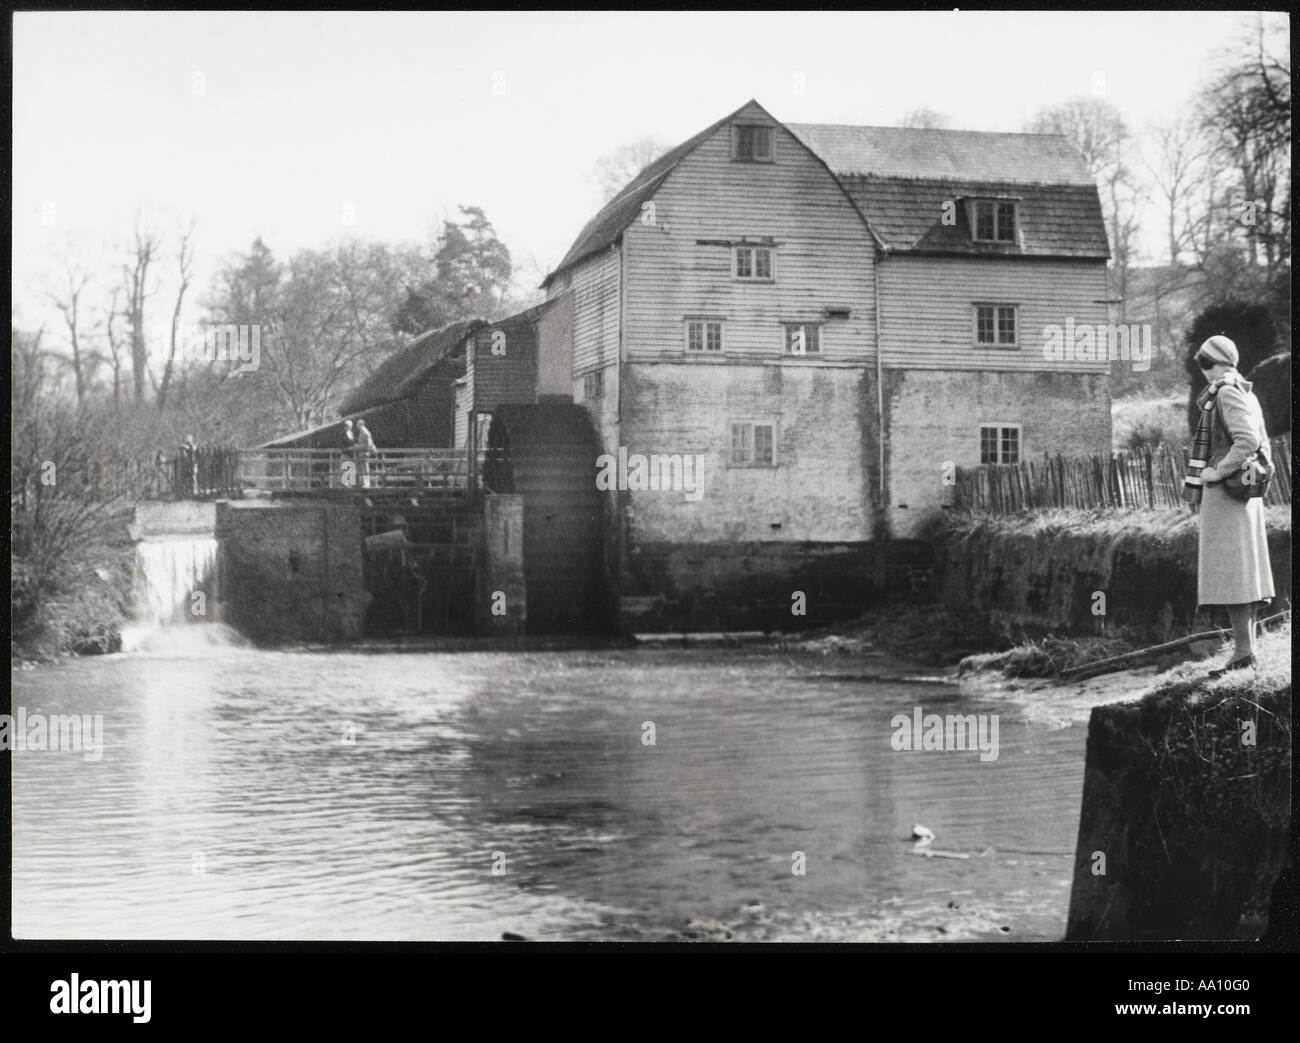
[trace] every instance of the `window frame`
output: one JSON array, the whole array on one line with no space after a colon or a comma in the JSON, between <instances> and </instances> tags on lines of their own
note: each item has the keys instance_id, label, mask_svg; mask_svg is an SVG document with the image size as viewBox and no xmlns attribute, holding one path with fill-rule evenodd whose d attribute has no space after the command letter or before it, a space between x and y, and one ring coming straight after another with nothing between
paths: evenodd
<instances>
[{"instance_id":1,"label":"window frame","mask_svg":"<svg viewBox=\"0 0 1300 1043\"><path fill-rule=\"evenodd\" d=\"M725 319L719 316L710 316L692 315L683 317L683 353L688 357L719 357L726 354ZM691 328L695 324L703 327L701 332L702 346L699 350L691 348ZM709 325L716 325L718 329L718 349L708 349L708 329Z\"/></svg>"},{"instance_id":2,"label":"window frame","mask_svg":"<svg viewBox=\"0 0 1300 1043\"><path fill-rule=\"evenodd\" d=\"M777 278L777 249L775 245L768 243L741 242L732 244L732 261L731 274L734 281L749 283L775 283ZM760 249L768 252L770 273L767 277L754 274L746 276L739 273L741 251L751 251L750 266L752 273L757 271L757 253Z\"/></svg>"},{"instance_id":3,"label":"window frame","mask_svg":"<svg viewBox=\"0 0 1300 1043\"><path fill-rule=\"evenodd\" d=\"M745 121L737 121L731 125L731 141L730 158L732 162L759 164L771 164L776 162L776 137L775 128L769 124ZM743 130L751 130L765 132L767 137L768 153L766 157L753 156L745 157L740 154L740 142Z\"/></svg>"},{"instance_id":4,"label":"window frame","mask_svg":"<svg viewBox=\"0 0 1300 1043\"><path fill-rule=\"evenodd\" d=\"M823 357L824 340L823 331L824 323L819 321L796 321L782 323L782 356L791 358ZM807 346L807 338L805 335L805 350L801 352L796 352L792 350L790 342L791 331L796 328L802 328L806 332L809 327L816 331L816 349L810 351Z\"/></svg>"},{"instance_id":5,"label":"window frame","mask_svg":"<svg viewBox=\"0 0 1300 1043\"><path fill-rule=\"evenodd\" d=\"M728 467L746 469L776 469L779 465L778 452L780 421L771 419L755 419L746 418L729 420L727 427L727 443L726 458ZM771 460L767 462L758 462L755 457L755 443L754 430L761 427L768 428L771 433ZM736 461L735 456L735 432L738 427L751 429L747 442L749 456L743 461Z\"/></svg>"},{"instance_id":6,"label":"window frame","mask_svg":"<svg viewBox=\"0 0 1300 1043\"><path fill-rule=\"evenodd\" d=\"M1020 235L1019 200L995 197L973 197L967 201L969 208L969 224L972 241L977 242L1007 245L1018 245ZM991 207L992 237L982 236L979 231L980 221L980 212L983 207ZM999 216L1002 207L1011 207L1011 233L1009 238L999 237L1002 223Z\"/></svg>"},{"instance_id":7,"label":"window frame","mask_svg":"<svg viewBox=\"0 0 1300 1043\"><path fill-rule=\"evenodd\" d=\"M583 374L583 401L604 397L604 369L595 369ZM595 391L591 390L594 385Z\"/></svg>"},{"instance_id":8,"label":"window frame","mask_svg":"<svg viewBox=\"0 0 1300 1043\"><path fill-rule=\"evenodd\" d=\"M978 301L972 303L972 341L975 348L1001 350L1019 350L1022 346L1019 337L1021 325L1019 317L1019 304L1005 301ZM993 308L993 332L995 339L991 341L980 340L980 308ZM1012 309L1013 340L1008 342L1000 340L1000 316L999 309Z\"/></svg>"},{"instance_id":9,"label":"window frame","mask_svg":"<svg viewBox=\"0 0 1300 1043\"><path fill-rule=\"evenodd\" d=\"M979 444L980 466L992 465L996 466L1020 464L1024 458L1024 443L1023 424L1019 422L997 421L980 421L977 426L977 437ZM984 432L989 430L994 431L997 454L997 461L985 461L984 456ZM1004 442L1009 431L1015 432L1015 460L1004 460Z\"/></svg>"}]
</instances>

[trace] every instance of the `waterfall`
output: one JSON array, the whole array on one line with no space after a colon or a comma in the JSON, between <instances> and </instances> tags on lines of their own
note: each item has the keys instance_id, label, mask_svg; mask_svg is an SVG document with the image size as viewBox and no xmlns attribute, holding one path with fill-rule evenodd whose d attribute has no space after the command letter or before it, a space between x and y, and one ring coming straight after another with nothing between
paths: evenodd
<instances>
[{"instance_id":1,"label":"waterfall","mask_svg":"<svg viewBox=\"0 0 1300 1043\"><path fill-rule=\"evenodd\" d=\"M217 621L216 570L217 540L213 538L177 538L162 540L147 540L137 543L135 561L135 597L137 620L147 626L160 627Z\"/></svg>"}]
</instances>

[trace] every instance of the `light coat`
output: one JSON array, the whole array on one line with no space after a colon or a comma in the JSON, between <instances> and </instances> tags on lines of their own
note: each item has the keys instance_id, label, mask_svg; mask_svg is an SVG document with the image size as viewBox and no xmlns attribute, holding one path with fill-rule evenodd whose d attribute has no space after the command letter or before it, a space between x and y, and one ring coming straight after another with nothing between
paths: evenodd
<instances>
[{"instance_id":1,"label":"light coat","mask_svg":"<svg viewBox=\"0 0 1300 1043\"><path fill-rule=\"evenodd\" d=\"M1236 501L1223 490L1222 481L1206 482L1199 512L1198 605L1227 605L1267 601L1275 595L1268 548L1263 498ZM1210 466L1223 475L1239 469L1261 444L1269 453L1268 437L1259 401L1251 390L1252 384L1238 376L1218 390L1211 429Z\"/></svg>"}]
</instances>

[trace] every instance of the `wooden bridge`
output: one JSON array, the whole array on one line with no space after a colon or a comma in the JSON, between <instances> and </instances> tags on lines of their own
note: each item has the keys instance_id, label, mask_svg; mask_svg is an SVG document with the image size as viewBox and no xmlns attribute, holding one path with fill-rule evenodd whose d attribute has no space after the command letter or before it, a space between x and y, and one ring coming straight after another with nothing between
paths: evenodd
<instances>
[{"instance_id":1,"label":"wooden bridge","mask_svg":"<svg viewBox=\"0 0 1300 1043\"><path fill-rule=\"evenodd\" d=\"M481 490L483 469L488 459L488 449L470 453L464 449L430 448L377 450L368 454L356 450L291 448L243 450L238 452L237 484L242 494L347 494L396 493L425 496L464 498Z\"/></svg>"},{"instance_id":2,"label":"wooden bridge","mask_svg":"<svg viewBox=\"0 0 1300 1043\"><path fill-rule=\"evenodd\" d=\"M441 448L385 449L370 453L333 449L238 449L223 447L180 448L169 453L159 452L153 460L115 461L89 469L76 486L94 500L123 496L137 500L172 499L208 500L264 496L418 495L423 498L473 499L484 489L482 476L495 451Z\"/></svg>"}]
</instances>

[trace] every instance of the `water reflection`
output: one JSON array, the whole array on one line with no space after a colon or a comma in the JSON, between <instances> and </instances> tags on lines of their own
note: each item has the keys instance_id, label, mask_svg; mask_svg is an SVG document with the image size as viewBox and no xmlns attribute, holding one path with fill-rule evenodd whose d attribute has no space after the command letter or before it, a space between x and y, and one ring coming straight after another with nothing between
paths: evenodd
<instances>
[{"instance_id":1,"label":"water reflection","mask_svg":"<svg viewBox=\"0 0 1300 1043\"><path fill-rule=\"evenodd\" d=\"M495 939L504 931L550 939L845 939L1059 938L1063 932L1082 777L1084 729L1035 726L1002 706L980 707L942 685L846 679L824 660L752 650L519 654L306 654L190 648L182 658L160 653L86 660L14 674L15 702L31 711L104 713L105 755L93 764L70 752L14 755L14 931L21 937L119 937ZM919 706L945 713L944 704L1003 714L1000 757L983 764L976 753L894 752L889 745L891 716ZM918 859L905 839L918 820L937 832L936 846L970 858ZM791 873L800 852L807 872Z\"/></svg>"}]
</instances>

